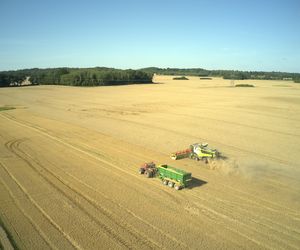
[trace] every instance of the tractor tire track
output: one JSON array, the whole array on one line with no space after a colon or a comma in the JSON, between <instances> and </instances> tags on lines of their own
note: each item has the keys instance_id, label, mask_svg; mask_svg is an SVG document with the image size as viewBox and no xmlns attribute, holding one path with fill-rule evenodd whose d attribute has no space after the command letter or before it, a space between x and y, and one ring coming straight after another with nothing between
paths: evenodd
<instances>
[{"instance_id":1,"label":"tractor tire track","mask_svg":"<svg viewBox=\"0 0 300 250\"><path fill-rule=\"evenodd\" d=\"M8 186L0 176L0 181L9 195L9 198L10 196L12 202L14 203L16 207L24 217L28 220L30 225L35 229L38 234L43 240L49 248L50 249L59 249L52 244L50 240L34 221L26 212L22 207L18 201L19 199L15 197L15 196L9 188ZM8 175L10 177L7 171L7 169L1 161L0 164L1 167Z\"/></svg>"},{"instance_id":2,"label":"tractor tire track","mask_svg":"<svg viewBox=\"0 0 300 250\"><path fill-rule=\"evenodd\" d=\"M207 211L215 216L215 220L219 222L225 219L224 225L228 225L228 221L227 223L226 220L230 221L234 226L239 225L239 228L247 229L247 233L242 233L240 229L237 233L248 237L249 232L253 232L259 236L254 238L257 239L263 235L268 239L272 238L272 242L278 242L277 244L285 245L284 250L287 246L290 248L298 249L298 245L290 244L292 243L288 240L282 238L277 236L285 234L285 237L292 238L297 241L299 241L299 237L291 235L292 229L287 232L283 232L282 230L274 228L272 225L277 223L271 223L271 225L263 223L261 220L262 217L257 218L257 216L250 213L250 211L236 207L231 207L227 205L222 204L222 203L219 199L215 199L216 202L211 202L214 200L210 198L206 199L195 195L191 195L195 198L194 205L200 209L203 209ZM243 212L248 215L248 223L246 224L242 222L243 218L243 213L237 213L238 210ZM270 231L264 232L257 230L257 225L261 226L258 228L267 228L276 234L270 234ZM232 215L234 211L235 217L232 217ZM234 230L231 226L229 230ZM205 204L209 204L212 203L212 205L203 205ZM249 219L249 215L252 215L250 218ZM210 208L214 206L214 209ZM279 229L281 226L279 224ZM264 244L263 242L259 244ZM258 240L255 241L259 242ZM298 234L298 232L295 233Z\"/></svg>"},{"instance_id":3,"label":"tractor tire track","mask_svg":"<svg viewBox=\"0 0 300 250\"><path fill-rule=\"evenodd\" d=\"M197 208L201 209L201 212L207 215L207 217L211 219L214 223L218 224L225 228L229 231L233 232L235 234L239 235L244 238L252 242L258 246L268 249L275 249L271 246L267 245L264 243L249 236L249 231L246 233L241 232L241 230L233 229L233 227L229 225L228 221L234 225L238 224L242 226L246 226L245 225L244 223L239 223L236 219L228 217L228 216L222 213L217 212L217 211L197 202L192 202Z\"/></svg>"},{"instance_id":4,"label":"tractor tire track","mask_svg":"<svg viewBox=\"0 0 300 250\"><path fill-rule=\"evenodd\" d=\"M137 231L129 224L124 221L122 221L118 222L116 218L114 218L115 216L112 212L108 210L93 199L80 192L79 189L67 184L66 183L63 178L60 177L52 171L42 165L30 155L25 152L19 148L18 147L18 151L30 159L30 162L35 162L35 164L39 165L41 169L45 170L48 173L66 187L68 188L85 200L92 206L100 212L110 220L114 222L116 224L121 228L131 234L134 238L136 240L146 245L150 248L154 248L154 246L160 248L162 248L162 246L158 245L154 241L148 240L146 235L141 235L141 233ZM78 181L79 179L75 180L80 183L84 183L85 182L80 182ZM96 190L92 188L92 191L96 192ZM63 173L67 174L64 170ZM89 186L86 183L85 186ZM24 160L25 160L23 156L22 158ZM61 168L60 171L62 171ZM108 199L107 196L106 199Z\"/></svg>"},{"instance_id":5,"label":"tractor tire track","mask_svg":"<svg viewBox=\"0 0 300 250\"><path fill-rule=\"evenodd\" d=\"M20 234L16 229L14 225L11 223L10 222L6 215L0 211L0 218L5 218L5 222L3 222L9 224L8 229L12 228L12 231L9 232L12 232L13 230L13 238L15 241L18 248L19 246L19 249L25 249L25 247L24 242L20 239L22 238ZM15 237L16 235L16 239Z\"/></svg>"},{"instance_id":6,"label":"tractor tire track","mask_svg":"<svg viewBox=\"0 0 300 250\"><path fill-rule=\"evenodd\" d=\"M38 205L36 201L32 198L28 192L21 184L9 171L2 163L1 165L2 167L5 171L16 184L24 194L30 201L41 213L49 222L49 223L57 229L69 242L75 249L83 249L67 234L66 234L58 224L52 220L52 219L43 209L43 208ZM8 145L7 143L6 145ZM9 145L10 147L10 144Z\"/></svg>"},{"instance_id":7,"label":"tractor tire track","mask_svg":"<svg viewBox=\"0 0 300 250\"><path fill-rule=\"evenodd\" d=\"M18 157L27 163L28 166L42 178L53 188L60 193L66 197L70 203L71 203L76 207L77 207L88 216L91 221L94 221L109 237L113 239L117 242L122 246L128 249L132 249L132 246L123 239L111 228L104 224L97 218L89 213L77 200L73 198L73 196L68 194L57 186L46 177L43 175L41 173L33 164L20 154L19 148L19 144L24 140L16 140L14 141L8 145L8 147L11 151L13 153ZM80 194L68 187L70 189L74 192L81 196ZM47 169L42 167L43 169L47 171ZM57 181L61 182L60 180Z\"/></svg>"},{"instance_id":8,"label":"tractor tire track","mask_svg":"<svg viewBox=\"0 0 300 250\"><path fill-rule=\"evenodd\" d=\"M272 220L266 217L258 216L258 215L251 212L251 210L242 207L244 204L236 202L234 207L234 203L217 198L214 199L220 204L222 203L224 204L232 209L233 210L228 212L230 213L233 211L237 211L239 210L244 212L244 214L247 214L252 216L251 220L255 222L256 224L260 224L265 227L270 229L280 234L283 234L295 240L300 241L300 232L295 229L285 225L277 223L275 220ZM271 226L276 224L277 228ZM280 229L284 229L286 231L284 231ZM290 234L293 233L294 235Z\"/></svg>"},{"instance_id":9,"label":"tractor tire track","mask_svg":"<svg viewBox=\"0 0 300 250\"><path fill-rule=\"evenodd\" d=\"M232 212L223 207L217 206L218 210L211 208L212 207L216 207L217 202L210 206L203 204L209 204L209 201L193 194L190 195L196 199L192 202L194 206L201 210L202 213L215 223L220 225L230 231L254 243L259 246L269 249L274 249L274 245L272 246L257 239L265 235L264 239L269 238L269 234L258 231L255 227L250 227L249 225L242 222L239 219L228 216ZM253 233L260 237L258 237L250 237ZM288 246L297 249L297 246L292 246ZM240 228L240 230L234 228L236 227ZM218 212L217 210L222 211L222 212ZM224 212L226 210L226 215ZM276 247L279 245L275 245Z\"/></svg>"}]
</instances>

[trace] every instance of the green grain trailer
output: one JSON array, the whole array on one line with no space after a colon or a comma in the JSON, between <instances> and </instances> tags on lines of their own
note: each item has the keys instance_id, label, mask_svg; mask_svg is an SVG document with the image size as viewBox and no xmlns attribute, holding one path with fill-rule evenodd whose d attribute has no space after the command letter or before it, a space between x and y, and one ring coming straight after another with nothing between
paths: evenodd
<instances>
[{"instance_id":1,"label":"green grain trailer","mask_svg":"<svg viewBox=\"0 0 300 250\"><path fill-rule=\"evenodd\" d=\"M157 167L158 171L157 175L162 181L164 185L167 185L172 188L174 187L177 190L188 186L188 184L192 179L191 173L186 172L182 170L174 168L168 165L158 165Z\"/></svg>"}]
</instances>

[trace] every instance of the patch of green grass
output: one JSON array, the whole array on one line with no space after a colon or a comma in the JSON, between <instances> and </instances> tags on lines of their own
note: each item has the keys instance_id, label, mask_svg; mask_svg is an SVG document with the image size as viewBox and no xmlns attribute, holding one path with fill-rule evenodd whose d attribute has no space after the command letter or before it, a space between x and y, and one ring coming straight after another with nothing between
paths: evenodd
<instances>
[{"instance_id":1,"label":"patch of green grass","mask_svg":"<svg viewBox=\"0 0 300 250\"><path fill-rule=\"evenodd\" d=\"M0 227L2 227L6 234L8 239L10 242L12 246L15 250L19 250L20 249L16 243L12 235L7 228L1 218L0 216ZM4 248L2 244L1 243L0 241L0 249L3 249Z\"/></svg>"},{"instance_id":2,"label":"patch of green grass","mask_svg":"<svg viewBox=\"0 0 300 250\"><path fill-rule=\"evenodd\" d=\"M278 84L277 85L273 85L273 86L278 87L292 87L290 85Z\"/></svg>"},{"instance_id":3,"label":"patch of green grass","mask_svg":"<svg viewBox=\"0 0 300 250\"><path fill-rule=\"evenodd\" d=\"M183 76L179 77L174 77L173 80L189 80L187 77Z\"/></svg>"},{"instance_id":4,"label":"patch of green grass","mask_svg":"<svg viewBox=\"0 0 300 250\"><path fill-rule=\"evenodd\" d=\"M10 110L15 109L15 107L9 106L3 106L1 107L0 105L0 111Z\"/></svg>"},{"instance_id":5,"label":"patch of green grass","mask_svg":"<svg viewBox=\"0 0 300 250\"><path fill-rule=\"evenodd\" d=\"M300 78L296 78L294 79L293 79L295 83L300 83Z\"/></svg>"},{"instance_id":6,"label":"patch of green grass","mask_svg":"<svg viewBox=\"0 0 300 250\"><path fill-rule=\"evenodd\" d=\"M236 84L235 87L256 87L254 85L250 84Z\"/></svg>"}]
</instances>

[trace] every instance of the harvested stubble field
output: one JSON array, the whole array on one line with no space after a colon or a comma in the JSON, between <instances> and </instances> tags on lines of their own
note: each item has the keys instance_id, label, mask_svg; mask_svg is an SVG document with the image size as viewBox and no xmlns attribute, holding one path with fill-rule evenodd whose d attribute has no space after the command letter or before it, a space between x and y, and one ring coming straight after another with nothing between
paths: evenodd
<instances>
[{"instance_id":1,"label":"harvested stubble field","mask_svg":"<svg viewBox=\"0 0 300 250\"><path fill-rule=\"evenodd\" d=\"M230 88L231 81L222 79L204 80L191 76L189 81L172 80L173 76L156 76L155 81L161 84L86 88L53 86L41 86L0 89L0 106L11 106L17 109L0 111L0 218L20 249L95 249L99 248L174 249L300 249L300 86L291 82L261 81L246 81L247 85L252 83L256 88ZM162 185L158 179L148 179L138 174L138 168L143 162L152 160L158 163L165 163L192 172L194 179L191 187L178 191ZM182 149L195 142L205 142L221 151L228 158L209 165L187 159L172 161L169 157L170 153Z\"/></svg>"}]
</instances>

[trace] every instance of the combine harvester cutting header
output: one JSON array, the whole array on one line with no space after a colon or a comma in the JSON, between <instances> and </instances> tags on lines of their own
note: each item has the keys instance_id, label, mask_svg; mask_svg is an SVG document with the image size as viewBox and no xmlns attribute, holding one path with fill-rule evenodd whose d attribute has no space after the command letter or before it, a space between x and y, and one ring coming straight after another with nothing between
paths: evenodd
<instances>
[{"instance_id":1,"label":"combine harvester cutting header","mask_svg":"<svg viewBox=\"0 0 300 250\"><path fill-rule=\"evenodd\" d=\"M177 151L177 152L171 154L171 159L175 160L184 158L188 158L192 159L197 160L197 161L202 160L206 163L210 162L209 161L209 159L215 159L220 158L221 154L220 152L215 149L213 149L209 148L207 143L196 143L191 145L189 145L191 146L187 149L181 151Z\"/></svg>"},{"instance_id":2,"label":"combine harvester cutting header","mask_svg":"<svg viewBox=\"0 0 300 250\"><path fill-rule=\"evenodd\" d=\"M186 172L182 170L174 168L168 165L163 164L161 165L156 166L156 164L152 162L148 163L146 163L141 166L139 170L139 174L143 174L148 178L157 177L161 179L163 184L176 189L174 190L179 190L183 188L187 187L192 179L191 173Z\"/></svg>"}]
</instances>

